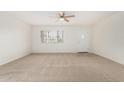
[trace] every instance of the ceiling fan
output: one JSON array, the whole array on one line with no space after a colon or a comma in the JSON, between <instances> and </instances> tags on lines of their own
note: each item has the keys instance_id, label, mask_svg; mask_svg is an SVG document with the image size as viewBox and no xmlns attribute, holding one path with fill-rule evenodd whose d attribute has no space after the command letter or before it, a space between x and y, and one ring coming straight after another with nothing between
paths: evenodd
<instances>
[{"instance_id":1,"label":"ceiling fan","mask_svg":"<svg viewBox=\"0 0 124 93\"><path fill-rule=\"evenodd\" d=\"M60 20L63 21L69 22L69 18L75 17L75 15L66 15L65 12L59 12L58 15Z\"/></svg>"}]
</instances>

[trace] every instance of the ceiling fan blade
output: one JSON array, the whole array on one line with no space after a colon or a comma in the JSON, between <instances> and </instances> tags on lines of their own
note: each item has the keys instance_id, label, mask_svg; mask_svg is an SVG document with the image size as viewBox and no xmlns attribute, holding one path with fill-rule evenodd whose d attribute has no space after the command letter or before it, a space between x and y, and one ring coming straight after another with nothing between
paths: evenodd
<instances>
[{"instance_id":1,"label":"ceiling fan blade","mask_svg":"<svg viewBox=\"0 0 124 93\"><path fill-rule=\"evenodd\" d=\"M75 17L75 15L71 15L67 16L64 17L68 18L71 17Z\"/></svg>"},{"instance_id":2,"label":"ceiling fan blade","mask_svg":"<svg viewBox=\"0 0 124 93\"><path fill-rule=\"evenodd\" d=\"M68 19L64 17L64 19L67 23L68 22L70 21Z\"/></svg>"},{"instance_id":3,"label":"ceiling fan blade","mask_svg":"<svg viewBox=\"0 0 124 93\"><path fill-rule=\"evenodd\" d=\"M62 16L62 12L60 12L57 14L61 17Z\"/></svg>"},{"instance_id":4,"label":"ceiling fan blade","mask_svg":"<svg viewBox=\"0 0 124 93\"><path fill-rule=\"evenodd\" d=\"M60 12L58 13L60 17L62 17L66 14L64 12Z\"/></svg>"}]
</instances>

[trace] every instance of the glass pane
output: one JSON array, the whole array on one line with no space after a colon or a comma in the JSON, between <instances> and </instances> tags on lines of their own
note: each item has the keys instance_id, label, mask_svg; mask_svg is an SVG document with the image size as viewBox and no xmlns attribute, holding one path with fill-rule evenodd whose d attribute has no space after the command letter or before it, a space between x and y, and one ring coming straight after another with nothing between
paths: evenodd
<instances>
[{"instance_id":1,"label":"glass pane","mask_svg":"<svg viewBox=\"0 0 124 93\"><path fill-rule=\"evenodd\" d=\"M41 39L42 43L58 43L63 42L63 31L41 31L41 37L42 41Z\"/></svg>"}]
</instances>

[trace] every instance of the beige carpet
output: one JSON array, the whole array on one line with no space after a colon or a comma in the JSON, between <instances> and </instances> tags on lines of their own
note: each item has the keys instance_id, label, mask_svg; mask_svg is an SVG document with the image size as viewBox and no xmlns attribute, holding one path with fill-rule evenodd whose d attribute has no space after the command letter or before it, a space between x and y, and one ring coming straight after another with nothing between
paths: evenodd
<instances>
[{"instance_id":1,"label":"beige carpet","mask_svg":"<svg viewBox=\"0 0 124 93\"><path fill-rule=\"evenodd\" d=\"M81 54L81 53L79 54L32 54L23 58L19 59L15 61L2 66L0 66L0 81L28 81L26 82L33 81L74 81L79 81L83 82L84 81L102 81L100 82L107 81L124 81L124 65L114 62L99 56L92 54L87 53Z\"/></svg>"}]
</instances>

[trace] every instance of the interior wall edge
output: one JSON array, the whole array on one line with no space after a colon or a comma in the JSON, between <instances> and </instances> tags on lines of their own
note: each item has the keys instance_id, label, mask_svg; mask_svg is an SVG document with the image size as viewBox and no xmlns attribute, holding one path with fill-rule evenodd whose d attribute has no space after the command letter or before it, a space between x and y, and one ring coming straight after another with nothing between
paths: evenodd
<instances>
[{"instance_id":1,"label":"interior wall edge","mask_svg":"<svg viewBox=\"0 0 124 93\"><path fill-rule=\"evenodd\" d=\"M27 24L15 17L6 12L0 12L0 65L1 65L11 62L15 60L23 57L31 53L31 25Z\"/></svg>"},{"instance_id":2,"label":"interior wall edge","mask_svg":"<svg viewBox=\"0 0 124 93\"><path fill-rule=\"evenodd\" d=\"M0 59L0 65L2 65L12 62L16 60L24 57L31 54L31 52L24 52L26 53L21 53L15 56L8 57L7 59L7 57L5 58Z\"/></svg>"},{"instance_id":3,"label":"interior wall edge","mask_svg":"<svg viewBox=\"0 0 124 93\"><path fill-rule=\"evenodd\" d=\"M113 61L124 65L124 42L123 44L124 36L124 30L123 32L124 26L123 27L124 21L124 14L123 12L119 12L115 14L106 19L101 21L98 23L94 25L93 30L92 38L92 42L91 46L92 48L91 52L93 52L93 53L104 57Z\"/></svg>"}]
</instances>

